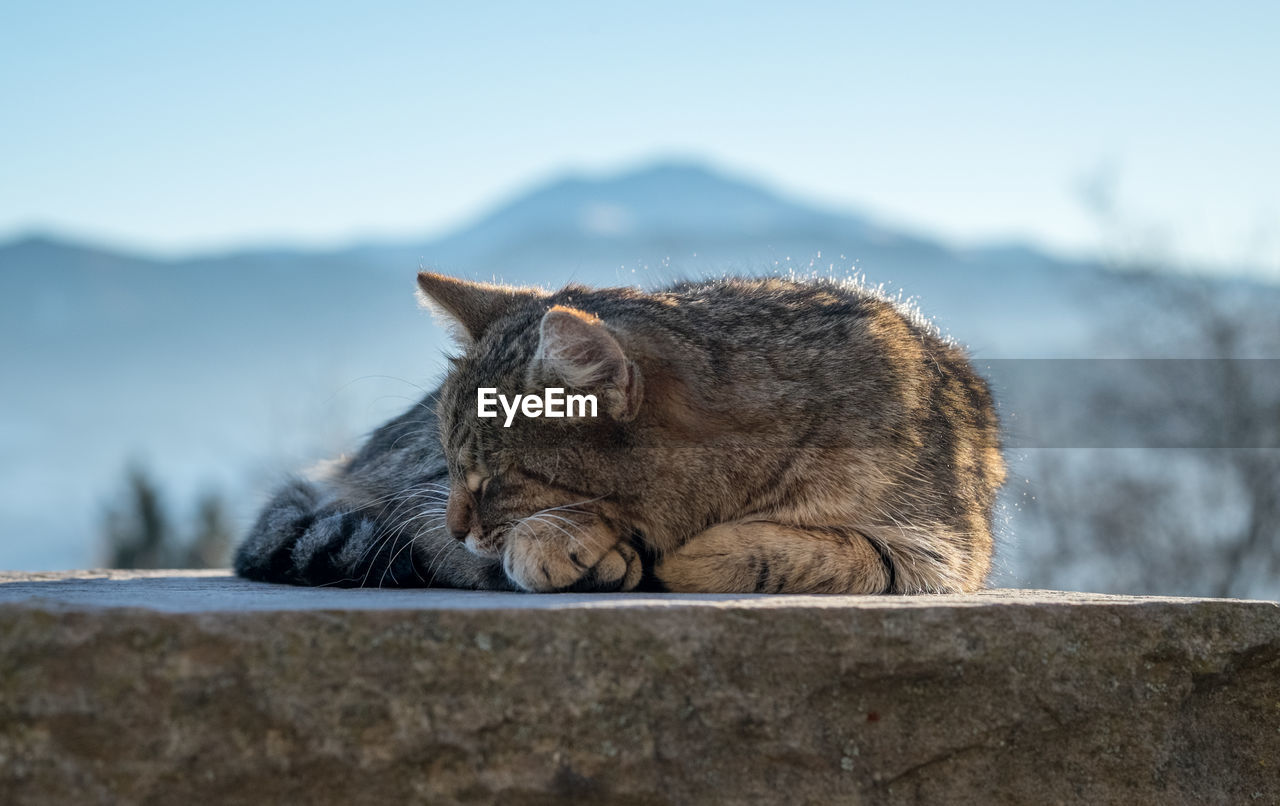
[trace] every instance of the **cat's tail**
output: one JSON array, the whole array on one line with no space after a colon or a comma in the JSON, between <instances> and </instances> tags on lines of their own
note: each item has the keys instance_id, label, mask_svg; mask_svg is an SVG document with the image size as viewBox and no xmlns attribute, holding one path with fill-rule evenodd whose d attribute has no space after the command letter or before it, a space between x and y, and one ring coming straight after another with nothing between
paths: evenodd
<instances>
[{"instance_id":1,"label":"cat's tail","mask_svg":"<svg viewBox=\"0 0 1280 806\"><path fill-rule=\"evenodd\" d=\"M413 562L413 552L389 540L379 541L378 523L364 513L346 511L332 502L317 483L296 479L286 484L267 505L236 552L233 564L236 574L251 580L311 586L328 585L349 587L416 584L409 580L418 574Z\"/></svg>"}]
</instances>

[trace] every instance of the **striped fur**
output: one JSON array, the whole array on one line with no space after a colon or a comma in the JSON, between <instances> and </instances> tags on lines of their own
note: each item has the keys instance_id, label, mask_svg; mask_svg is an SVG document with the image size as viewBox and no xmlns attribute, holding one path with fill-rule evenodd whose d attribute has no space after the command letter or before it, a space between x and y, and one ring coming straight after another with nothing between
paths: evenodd
<instances>
[{"instance_id":1,"label":"striped fur","mask_svg":"<svg viewBox=\"0 0 1280 806\"><path fill-rule=\"evenodd\" d=\"M241 551L237 566L245 575L315 585L360 573L356 542L372 557L385 556L397 581L535 590L630 589L646 578L669 590L858 593L968 592L981 586L992 562L992 507L1005 474L992 395L960 349L902 307L850 282L734 278L679 284L657 292L569 286L556 292L475 284L423 273L421 292L459 333L460 349L440 390L375 435L361 453L319 489L287 488L267 510ZM557 385L600 396L601 417L570 420L517 418L510 428L476 417L476 388L495 387L503 394L534 393ZM409 539L411 562L369 548L395 531Z\"/></svg>"}]
</instances>

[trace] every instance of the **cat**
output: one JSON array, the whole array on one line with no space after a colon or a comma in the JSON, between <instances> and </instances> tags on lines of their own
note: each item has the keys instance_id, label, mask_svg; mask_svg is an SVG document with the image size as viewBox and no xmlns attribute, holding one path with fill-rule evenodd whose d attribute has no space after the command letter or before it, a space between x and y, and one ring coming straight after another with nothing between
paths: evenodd
<instances>
[{"instance_id":1,"label":"cat","mask_svg":"<svg viewBox=\"0 0 1280 806\"><path fill-rule=\"evenodd\" d=\"M851 281L731 277L676 284L658 291L570 286L557 291L476 283L424 271L418 277L420 296L452 329L459 348L439 389L372 434L361 450L320 479L290 481L269 503L236 554L235 569L246 578L309 585L427 585L523 591L609 591L651 588L670 591L865 594L970 592L982 587L992 561L995 496L1006 478L992 393L961 350L911 311ZM560 387L598 400L598 416L483 418L476 403L481 387L512 396Z\"/></svg>"}]
</instances>

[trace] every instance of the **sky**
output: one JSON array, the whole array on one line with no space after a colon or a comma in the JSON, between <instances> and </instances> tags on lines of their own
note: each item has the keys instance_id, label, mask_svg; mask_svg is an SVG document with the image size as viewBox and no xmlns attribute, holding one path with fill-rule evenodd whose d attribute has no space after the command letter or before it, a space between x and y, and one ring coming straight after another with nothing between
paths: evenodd
<instances>
[{"instance_id":1,"label":"sky","mask_svg":"<svg viewBox=\"0 0 1280 806\"><path fill-rule=\"evenodd\" d=\"M1204 264L1251 264L1280 271L1280 3L696 3L475 3L93 2L15 0L0 13L0 240L41 230L164 255L262 245L334 246L366 238L422 237L446 231L522 190L568 170L607 172L666 157L700 159L794 195L960 243L1027 240L1064 252L1089 252L1124 239ZM1106 226L1089 211L1086 188L1111 200Z\"/></svg>"}]
</instances>

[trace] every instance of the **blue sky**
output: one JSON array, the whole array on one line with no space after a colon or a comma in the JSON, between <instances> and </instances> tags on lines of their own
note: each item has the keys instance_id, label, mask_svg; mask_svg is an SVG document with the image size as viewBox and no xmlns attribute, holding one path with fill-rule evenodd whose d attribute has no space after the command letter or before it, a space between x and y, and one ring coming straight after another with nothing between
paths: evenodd
<instances>
[{"instance_id":1,"label":"blue sky","mask_svg":"<svg viewBox=\"0 0 1280 806\"><path fill-rule=\"evenodd\" d=\"M266 243L336 244L368 236L418 236L449 228L524 187L568 168L607 171L667 155L699 157L792 193L962 242L1024 237L1065 250L1088 250L1099 242L1099 229L1080 203L1078 187L1090 177L1109 177L1124 216L1153 231L1152 240L1189 258L1221 262L1247 260L1280 271L1280 3L1024 3L646 3L625 11L615 4L513 3L276 3L20 2L0 12L0 239L37 228L164 253Z\"/></svg>"}]
</instances>

